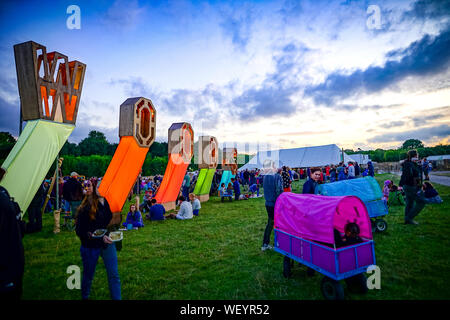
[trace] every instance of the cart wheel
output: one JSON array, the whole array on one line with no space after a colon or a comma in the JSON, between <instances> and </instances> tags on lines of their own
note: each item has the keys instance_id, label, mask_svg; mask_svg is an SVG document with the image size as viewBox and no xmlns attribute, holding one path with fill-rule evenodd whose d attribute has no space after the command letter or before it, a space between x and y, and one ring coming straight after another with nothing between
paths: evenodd
<instances>
[{"instance_id":1,"label":"cart wheel","mask_svg":"<svg viewBox=\"0 0 450 320\"><path fill-rule=\"evenodd\" d=\"M307 267L307 276L310 277L314 276L315 274L315 270L311 268Z\"/></svg>"},{"instance_id":2,"label":"cart wheel","mask_svg":"<svg viewBox=\"0 0 450 320\"><path fill-rule=\"evenodd\" d=\"M386 231L387 227L387 222L385 220L381 219L378 219L375 221L376 229L378 232L382 232Z\"/></svg>"},{"instance_id":3,"label":"cart wheel","mask_svg":"<svg viewBox=\"0 0 450 320\"><path fill-rule=\"evenodd\" d=\"M372 233L375 233L377 231L376 224L374 221L371 221Z\"/></svg>"},{"instance_id":4,"label":"cart wheel","mask_svg":"<svg viewBox=\"0 0 450 320\"><path fill-rule=\"evenodd\" d=\"M291 274L291 259L289 257L285 256L283 262L283 276L286 278L290 278Z\"/></svg>"},{"instance_id":5,"label":"cart wheel","mask_svg":"<svg viewBox=\"0 0 450 320\"><path fill-rule=\"evenodd\" d=\"M345 280L348 288L350 292L353 292L363 294L367 293L368 289L367 284L367 279L364 273L362 273L346 279Z\"/></svg>"},{"instance_id":6,"label":"cart wheel","mask_svg":"<svg viewBox=\"0 0 450 320\"><path fill-rule=\"evenodd\" d=\"M321 286L321 290L324 297L328 300L343 300L344 298L344 290L342 286L339 282L327 277L322 278Z\"/></svg>"}]
</instances>

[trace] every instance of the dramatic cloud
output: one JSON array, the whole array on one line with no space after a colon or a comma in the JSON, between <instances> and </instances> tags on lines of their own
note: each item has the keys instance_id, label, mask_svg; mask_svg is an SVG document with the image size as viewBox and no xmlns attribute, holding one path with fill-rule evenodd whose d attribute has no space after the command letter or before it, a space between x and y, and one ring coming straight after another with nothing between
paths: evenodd
<instances>
[{"instance_id":1,"label":"dramatic cloud","mask_svg":"<svg viewBox=\"0 0 450 320\"><path fill-rule=\"evenodd\" d=\"M20 111L19 105L10 103L2 97L0 95L0 131L4 131L9 132L15 136L17 136L19 132L19 121Z\"/></svg>"},{"instance_id":2,"label":"dramatic cloud","mask_svg":"<svg viewBox=\"0 0 450 320\"><path fill-rule=\"evenodd\" d=\"M118 30L124 30L126 31L135 29L138 24L142 22L142 18L145 11L145 8L139 6L138 1L134 0L129 1L121 0L116 0L106 12L104 16L101 20L102 23L111 28Z\"/></svg>"},{"instance_id":3,"label":"dramatic cloud","mask_svg":"<svg viewBox=\"0 0 450 320\"><path fill-rule=\"evenodd\" d=\"M394 50L385 55L388 59L383 67L370 67L365 70L358 70L349 74L345 74L338 72L328 75L324 82L316 86L310 86L305 90L305 94L313 97L315 102L319 104L332 105L335 101L349 97L359 93L371 93L378 92L391 86L409 76L425 76L433 74L437 74L447 70L450 63L450 29L434 37L426 34L421 40L413 42L405 49Z\"/></svg>"},{"instance_id":4,"label":"dramatic cloud","mask_svg":"<svg viewBox=\"0 0 450 320\"><path fill-rule=\"evenodd\" d=\"M381 125L380 127L387 129L399 127L403 126L406 123L403 121L392 121L392 122Z\"/></svg>"},{"instance_id":5,"label":"dramatic cloud","mask_svg":"<svg viewBox=\"0 0 450 320\"><path fill-rule=\"evenodd\" d=\"M378 135L367 140L370 143L380 143L391 142L404 141L408 139L417 139L426 141L430 140L434 138L447 138L450 134L450 127L447 123L447 125L442 125L431 127L417 129L401 132L397 132L389 133Z\"/></svg>"},{"instance_id":6,"label":"dramatic cloud","mask_svg":"<svg viewBox=\"0 0 450 320\"><path fill-rule=\"evenodd\" d=\"M247 45L250 40L251 31L251 27L253 23L253 12L251 8L247 5L247 10L233 10L233 12L228 14L224 13L224 20L219 24L222 28L225 35L230 38L232 42L235 47L241 50L245 50Z\"/></svg>"}]
</instances>

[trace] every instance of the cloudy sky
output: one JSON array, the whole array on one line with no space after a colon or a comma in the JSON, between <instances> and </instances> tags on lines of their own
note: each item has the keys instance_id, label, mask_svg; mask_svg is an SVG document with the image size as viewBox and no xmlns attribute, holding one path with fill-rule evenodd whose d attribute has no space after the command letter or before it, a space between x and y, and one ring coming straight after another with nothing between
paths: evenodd
<instances>
[{"instance_id":1,"label":"cloudy sky","mask_svg":"<svg viewBox=\"0 0 450 320\"><path fill-rule=\"evenodd\" d=\"M48 52L57 51L88 64L76 127L69 141L78 142L91 130L99 130L105 133L109 141L118 142L119 105L129 97L143 96L152 100L157 110L157 141L167 141L167 130L172 122L188 121L193 125L196 138L200 135L215 135L221 145L236 143L241 151L254 151L256 144L288 148L336 143L339 147L369 149L398 147L407 138L417 138L429 145L450 142L450 1L269 1L119 1L72 1L2 1L0 5L0 131L8 131L17 137L19 124L19 100L13 50L14 44L32 40L46 46ZM81 13L81 29L67 29L67 6L77 4ZM249 150L244 150L245 143L250 143Z\"/></svg>"}]
</instances>

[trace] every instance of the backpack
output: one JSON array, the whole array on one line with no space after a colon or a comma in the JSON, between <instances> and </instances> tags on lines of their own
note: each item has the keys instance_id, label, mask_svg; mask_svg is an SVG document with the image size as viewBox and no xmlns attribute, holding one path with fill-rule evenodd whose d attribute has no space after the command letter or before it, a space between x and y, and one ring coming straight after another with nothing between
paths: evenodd
<instances>
[{"instance_id":1,"label":"backpack","mask_svg":"<svg viewBox=\"0 0 450 320\"><path fill-rule=\"evenodd\" d=\"M10 207L12 210L15 216L18 221L21 221L21 211L20 207L17 202L14 201L14 198L11 198L7 190L2 186L0 186L0 208L4 209Z\"/></svg>"}]
</instances>

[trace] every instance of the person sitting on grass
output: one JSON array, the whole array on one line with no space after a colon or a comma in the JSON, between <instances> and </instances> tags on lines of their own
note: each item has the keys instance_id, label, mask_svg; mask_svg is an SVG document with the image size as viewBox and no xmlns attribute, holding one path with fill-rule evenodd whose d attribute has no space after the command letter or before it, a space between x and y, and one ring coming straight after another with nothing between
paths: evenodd
<instances>
[{"instance_id":1,"label":"person sitting on grass","mask_svg":"<svg viewBox=\"0 0 450 320\"><path fill-rule=\"evenodd\" d=\"M165 215L165 209L163 205L157 203L156 199L152 199L150 202L150 207L149 212L146 216L146 220L147 219L151 221L165 220L164 213Z\"/></svg>"},{"instance_id":2,"label":"person sitting on grass","mask_svg":"<svg viewBox=\"0 0 450 320\"><path fill-rule=\"evenodd\" d=\"M233 194L232 193L232 192L228 190L225 186L225 183L222 183L221 186L220 190L221 196L221 202L223 202L225 197L225 196ZM232 200L231 196L230 198L229 196L230 200L231 202Z\"/></svg>"},{"instance_id":3,"label":"person sitting on grass","mask_svg":"<svg viewBox=\"0 0 450 320\"><path fill-rule=\"evenodd\" d=\"M252 184L249 188L248 195L249 193L250 198L253 198L255 195L256 192L256 197L260 196L259 195L259 184Z\"/></svg>"},{"instance_id":4,"label":"person sitting on grass","mask_svg":"<svg viewBox=\"0 0 450 320\"><path fill-rule=\"evenodd\" d=\"M424 194L425 199L423 200L427 203L442 203L443 201L436 190L430 182L426 181L427 182L424 182L422 186L422 190Z\"/></svg>"},{"instance_id":5,"label":"person sitting on grass","mask_svg":"<svg viewBox=\"0 0 450 320\"><path fill-rule=\"evenodd\" d=\"M201 208L201 204L199 200L195 195L196 194L190 193L189 195L190 201L192 205L193 211L193 215L197 216L199 215L199 211Z\"/></svg>"},{"instance_id":6,"label":"person sitting on grass","mask_svg":"<svg viewBox=\"0 0 450 320\"><path fill-rule=\"evenodd\" d=\"M178 201L180 205L180 209L178 213L176 214L172 213L167 216L167 218L172 219L176 219L183 220L192 219L193 217L193 213L192 204L183 197L185 196L179 196Z\"/></svg>"},{"instance_id":7,"label":"person sitting on grass","mask_svg":"<svg viewBox=\"0 0 450 320\"><path fill-rule=\"evenodd\" d=\"M135 204L131 204L129 213L128 214L126 220L123 224L124 227L126 227L130 224L134 227L132 228L137 228L144 227L144 225L140 211L138 211L136 210L136 206Z\"/></svg>"},{"instance_id":8,"label":"person sitting on grass","mask_svg":"<svg viewBox=\"0 0 450 320\"><path fill-rule=\"evenodd\" d=\"M146 213L144 212L149 212L151 205L151 201L153 197L153 194L151 190L147 190L144 195L142 204L140 204L139 209L141 212Z\"/></svg>"}]
</instances>

